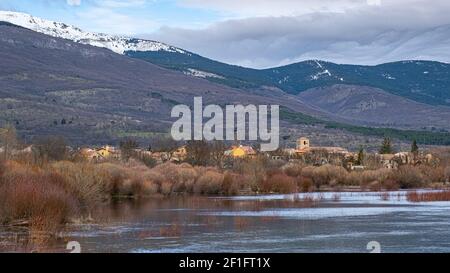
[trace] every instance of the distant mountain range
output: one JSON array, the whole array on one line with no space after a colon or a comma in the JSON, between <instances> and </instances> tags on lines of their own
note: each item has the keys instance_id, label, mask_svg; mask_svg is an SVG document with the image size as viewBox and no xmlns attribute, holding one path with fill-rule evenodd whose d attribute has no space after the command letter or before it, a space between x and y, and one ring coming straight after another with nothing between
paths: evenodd
<instances>
[{"instance_id":1,"label":"distant mountain range","mask_svg":"<svg viewBox=\"0 0 450 273\"><path fill-rule=\"evenodd\" d=\"M202 95L206 102L221 104L234 103L281 104L285 121L299 124L320 124L330 128L343 129L352 133L381 136L386 133L405 140L420 137L423 144L450 144L450 135L445 131L450 129L450 65L436 62L418 61L408 61L372 66L341 65L313 60L276 68L259 70L224 64L160 42L101 34L89 33L72 26L40 19L27 14L0 11L0 41L0 119L3 123L14 122L20 130L30 136L61 132L77 143L95 140L99 142L114 141L133 132L138 136L147 136L157 132L165 132L170 124L169 115L171 106L178 103L191 104L194 95Z\"/></svg>"},{"instance_id":2,"label":"distant mountain range","mask_svg":"<svg viewBox=\"0 0 450 273\"><path fill-rule=\"evenodd\" d=\"M4 21L45 34L99 47L104 47L118 53L145 60L155 64L196 76L205 78L239 88L274 86L291 94L297 94L311 88L327 86L335 84L358 85L379 88L391 93L420 102L435 105L445 105L450 106L450 64L427 61L406 61L390 63L374 66L342 65L316 60L306 61L281 67L259 70L230 65L215 61L173 46L159 42L104 34L85 32L76 27L67 25L38 18L22 13L0 11L0 21Z\"/></svg>"},{"instance_id":3,"label":"distant mountain range","mask_svg":"<svg viewBox=\"0 0 450 273\"><path fill-rule=\"evenodd\" d=\"M131 57L145 60L164 67L182 71L189 74L193 71L210 73L202 77L237 88L254 88L264 86L273 86L291 94L298 94L309 89L337 84L365 86L382 89L389 93L407 98L415 101L432 105L441 105L450 106L450 64L426 61L407 61L384 64L376 66L342 65L316 60L306 61L281 67L259 70L230 65L211 60L195 54L180 54L176 52L152 52L128 51L124 53Z\"/></svg>"}]
</instances>

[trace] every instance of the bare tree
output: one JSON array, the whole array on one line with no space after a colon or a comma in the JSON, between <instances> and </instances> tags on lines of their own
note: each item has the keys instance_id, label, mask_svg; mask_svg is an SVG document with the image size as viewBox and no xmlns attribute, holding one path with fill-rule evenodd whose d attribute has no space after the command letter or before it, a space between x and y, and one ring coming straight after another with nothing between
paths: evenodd
<instances>
[{"instance_id":1,"label":"bare tree","mask_svg":"<svg viewBox=\"0 0 450 273\"><path fill-rule=\"evenodd\" d=\"M187 152L187 160L190 164L194 165L205 166L210 162L210 150L211 152L210 146L206 141L202 140L203 141L188 141L187 144L186 148Z\"/></svg>"},{"instance_id":2,"label":"bare tree","mask_svg":"<svg viewBox=\"0 0 450 273\"><path fill-rule=\"evenodd\" d=\"M39 163L50 161L59 161L67 159L69 152L67 142L64 137L58 136L47 136L49 137L44 137L36 139L33 143L33 153L35 160Z\"/></svg>"},{"instance_id":3,"label":"bare tree","mask_svg":"<svg viewBox=\"0 0 450 273\"><path fill-rule=\"evenodd\" d=\"M223 165L225 157L226 146L224 142L222 141L215 141L210 144L210 160L212 164L220 168L223 168Z\"/></svg>"},{"instance_id":4,"label":"bare tree","mask_svg":"<svg viewBox=\"0 0 450 273\"><path fill-rule=\"evenodd\" d=\"M138 143L135 140L131 139L127 139L125 140L120 142L120 148L122 159L126 160L127 161L132 157L136 156L136 149L140 148L139 147Z\"/></svg>"},{"instance_id":5,"label":"bare tree","mask_svg":"<svg viewBox=\"0 0 450 273\"><path fill-rule=\"evenodd\" d=\"M166 153L168 158L165 159L171 161L173 155L179 147L179 143L171 138L167 137L160 137L152 140L150 145L149 150L153 152L157 152Z\"/></svg>"}]
</instances>

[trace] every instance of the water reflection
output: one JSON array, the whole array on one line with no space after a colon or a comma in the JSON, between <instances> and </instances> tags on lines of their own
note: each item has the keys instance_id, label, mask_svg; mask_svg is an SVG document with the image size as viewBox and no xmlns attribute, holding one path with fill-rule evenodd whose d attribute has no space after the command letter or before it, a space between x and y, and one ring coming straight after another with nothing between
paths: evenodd
<instances>
[{"instance_id":1,"label":"water reflection","mask_svg":"<svg viewBox=\"0 0 450 273\"><path fill-rule=\"evenodd\" d=\"M112 203L99 209L93 213L95 223L70 225L47 247L48 251L67 252L64 244L68 241L79 241L83 252L367 252L367 243L371 241L379 241L384 252L450 252L450 202L426 203L410 203L406 201L404 192L386 193L320 193L289 195L249 196L226 198L189 197L185 196L169 198L158 197L147 200L116 200ZM2 246L6 251L31 251L24 242L27 235L26 230L9 230L4 228L1 236ZM25 245L21 250L17 245Z\"/></svg>"}]
</instances>

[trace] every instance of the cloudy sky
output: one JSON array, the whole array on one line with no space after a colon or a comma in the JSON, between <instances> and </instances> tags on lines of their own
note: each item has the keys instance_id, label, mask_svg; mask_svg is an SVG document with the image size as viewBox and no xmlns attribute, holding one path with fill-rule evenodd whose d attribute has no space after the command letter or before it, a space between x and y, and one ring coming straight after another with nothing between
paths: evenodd
<instances>
[{"instance_id":1,"label":"cloudy sky","mask_svg":"<svg viewBox=\"0 0 450 273\"><path fill-rule=\"evenodd\" d=\"M0 0L0 9L26 12L43 18L69 23L90 31L121 34L158 40L195 52L208 57L229 63L258 68L272 67L309 59L320 59L341 63L364 64L374 64L407 59L422 59L450 62L450 0L444 0L189 0L132 0L126 1L110 0Z\"/></svg>"}]
</instances>

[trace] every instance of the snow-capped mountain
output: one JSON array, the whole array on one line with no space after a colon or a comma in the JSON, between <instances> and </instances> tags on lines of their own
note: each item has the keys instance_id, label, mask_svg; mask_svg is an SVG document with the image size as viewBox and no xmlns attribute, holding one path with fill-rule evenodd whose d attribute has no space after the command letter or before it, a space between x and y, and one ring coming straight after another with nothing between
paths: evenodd
<instances>
[{"instance_id":1,"label":"snow-capped mountain","mask_svg":"<svg viewBox=\"0 0 450 273\"><path fill-rule=\"evenodd\" d=\"M117 53L152 63L165 68L178 71L191 76L202 78L236 88L243 89L265 87L276 87L288 93L295 95L313 88L328 87L340 84L375 87L395 95L426 104L450 106L450 64L416 60L404 61L371 66L347 65L339 64L318 60L309 60L284 66L260 70L242 67L219 62L160 42L103 34L85 32L76 27L37 18L27 14L21 13L0 11L0 20L55 37L68 39L76 42L109 49Z\"/></svg>"},{"instance_id":2,"label":"snow-capped mountain","mask_svg":"<svg viewBox=\"0 0 450 273\"><path fill-rule=\"evenodd\" d=\"M41 33L55 37L67 39L80 43L100 47L107 48L117 53L122 54L128 51L162 51L189 54L189 53L183 50L160 42L112 35L97 33L86 32L76 27L68 25L63 23L55 22L35 17L25 13L6 11L0 11L0 20L32 30Z\"/></svg>"}]
</instances>

